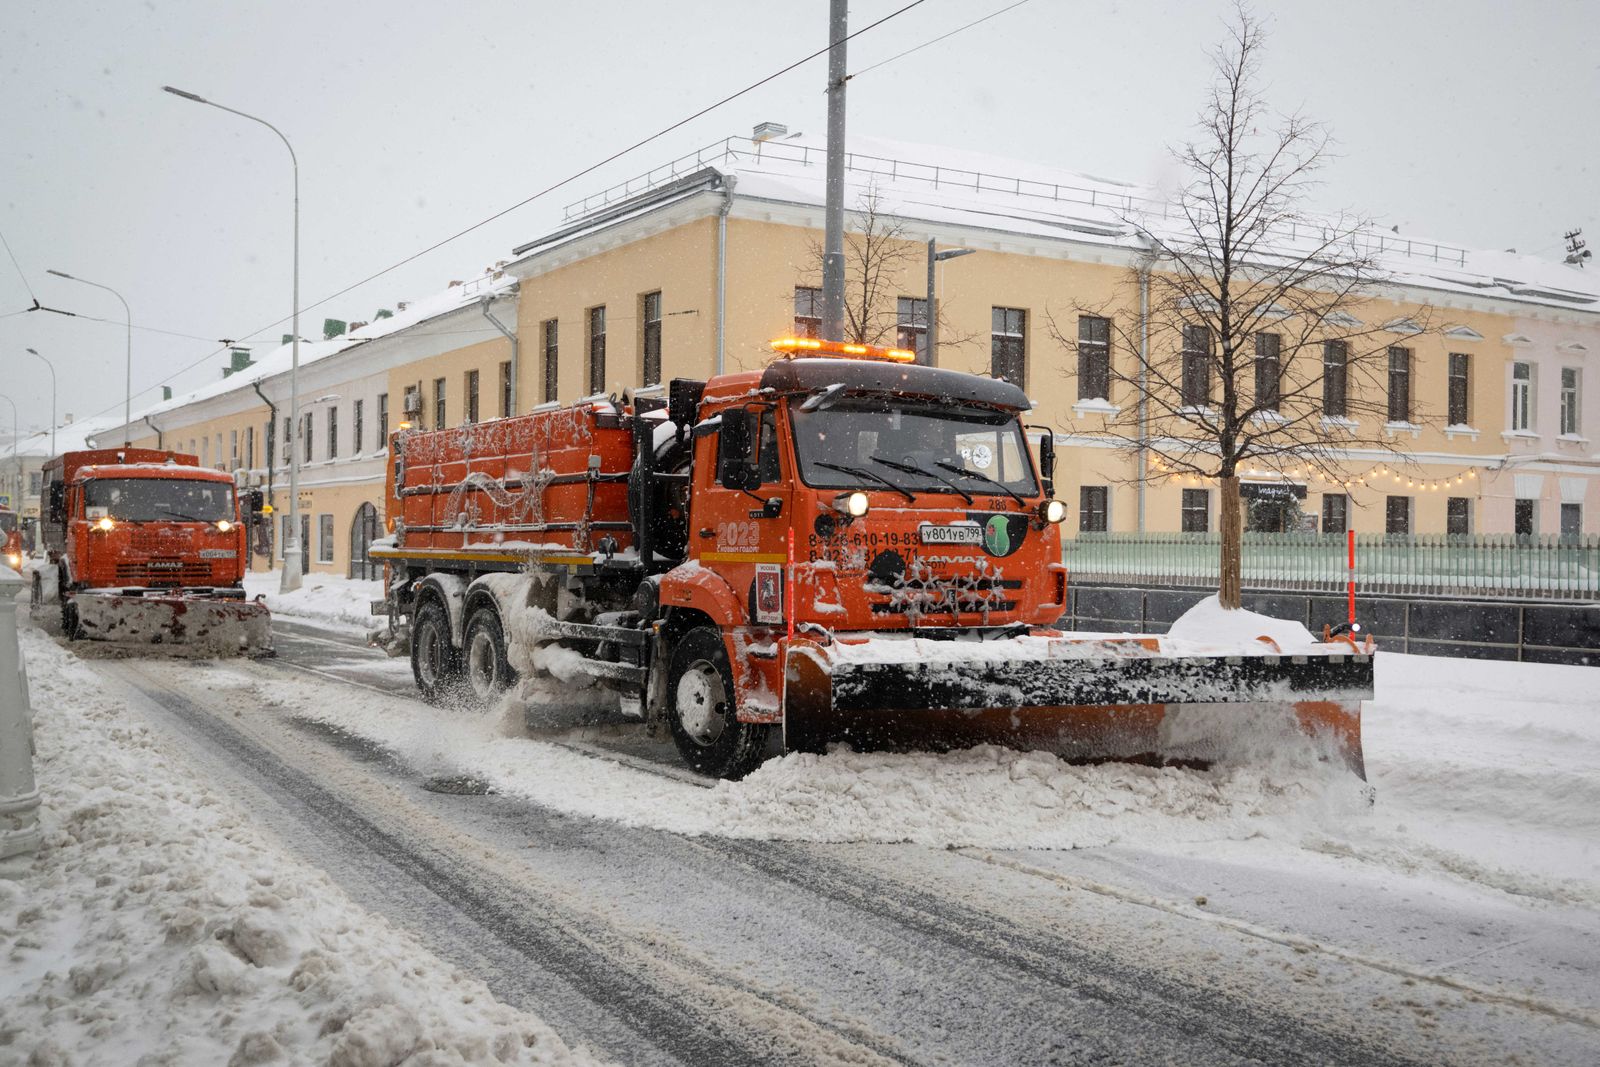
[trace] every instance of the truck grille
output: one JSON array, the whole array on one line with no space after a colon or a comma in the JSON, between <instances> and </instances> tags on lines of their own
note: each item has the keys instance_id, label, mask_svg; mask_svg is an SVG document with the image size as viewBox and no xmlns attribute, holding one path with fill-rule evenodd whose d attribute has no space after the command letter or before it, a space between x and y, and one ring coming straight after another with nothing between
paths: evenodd
<instances>
[{"instance_id":1,"label":"truck grille","mask_svg":"<svg viewBox=\"0 0 1600 1067\"><path fill-rule=\"evenodd\" d=\"M212 577L212 566L207 562L174 560L170 561L153 560L144 562L120 563L116 565L116 581L121 584L142 585L173 584L195 582L209 582Z\"/></svg>"}]
</instances>

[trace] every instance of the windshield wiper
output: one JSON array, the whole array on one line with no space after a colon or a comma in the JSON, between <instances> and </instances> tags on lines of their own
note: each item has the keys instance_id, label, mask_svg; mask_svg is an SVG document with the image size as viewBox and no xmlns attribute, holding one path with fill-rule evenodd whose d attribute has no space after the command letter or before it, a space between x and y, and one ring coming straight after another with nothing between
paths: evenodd
<instances>
[{"instance_id":1,"label":"windshield wiper","mask_svg":"<svg viewBox=\"0 0 1600 1067\"><path fill-rule=\"evenodd\" d=\"M952 489L956 493L962 496L969 505L974 502L974 497L955 483L944 477L934 472L913 464L899 462L874 454L868 458L874 461L904 472L922 474L935 479Z\"/></svg>"},{"instance_id":2,"label":"windshield wiper","mask_svg":"<svg viewBox=\"0 0 1600 1067\"><path fill-rule=\"evenodd\" d=\"M1024 499L1015 491L1003 483L981 472L964 467L936 460L936 465L946 470L976 478L1000 489L1010 496L1021 506L1026 506Z\"/></svg>"},{"instance_id":3,"label":"windshield wiper","mask_svg":"<svg viewBox=\"0 0 1600 1067\"><path fill-rule=\"evenodd\" d=\"M813 465L868 478L890 489L903 495L909 501L914 502L915 498L910 491L894 483L890 480L866 468L836 464L824 461L815 461Z\"/></svg>"}]
</instances>

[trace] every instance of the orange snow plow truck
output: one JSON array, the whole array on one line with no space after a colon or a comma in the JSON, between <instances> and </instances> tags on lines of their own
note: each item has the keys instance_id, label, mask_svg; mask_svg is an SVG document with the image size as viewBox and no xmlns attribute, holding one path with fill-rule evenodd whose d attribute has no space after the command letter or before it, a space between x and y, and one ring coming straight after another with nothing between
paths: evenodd
<instances>
[{"instance_id":1,"label":"orange snow plow truck","mask_svg":"<svg viewBox=\"0 0 1600 1067\"><path fill-rule=\"evenodd\" d=\"M188 646L215 653L270 652L270 621L264 603L246 601L242 582L248 559L247 529L231 475L199 466L196 456L158 450L123 448L69 452L44 464L42 538L55 573L54 592L60 603L63 632L70 638ZM50 595L46 572L34 571L34 604L44 604Z\"/></svg>"},{"instance_id":2,"label":"orange snow plow truck","mask_svg":"<svg viewBox=\"0 0 1600 1067\"><path fill-rule=\"evenodd\" d=\"M1054 438L1042 436L1036 465L1021 418L1031 402L1009 382L910 363L910 352L789 338L765 370L670 382L665 398L593 399L459 428L391 435L387 535L370 552L387 563L386 597L372 611L387 615L390 652L409 651L417 685L430 702L491 703L529 671L615 691L617 712L669 730L686 763L701 774L737 778L782 750L821 751L827 744L944 750L984 743L1047 749L1070 759L1208 760L1208 745L1263 711L1322 738L1360 774L1359 703L1373 694L1373 657L1347 640L1299 648L1177 649L1161 637L1083 638L1052 628L1065 611L1067 580L1059 528L1067 508L1053 497ZM1173 729L1183 711L1194 711L1187 729Z\"/></svg>"}]
</instances>

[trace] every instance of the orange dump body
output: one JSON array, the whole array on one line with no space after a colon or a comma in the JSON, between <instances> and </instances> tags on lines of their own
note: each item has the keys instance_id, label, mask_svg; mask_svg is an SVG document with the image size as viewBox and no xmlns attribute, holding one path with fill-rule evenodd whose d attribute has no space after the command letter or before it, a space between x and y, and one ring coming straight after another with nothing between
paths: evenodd
<instances>
[{"instance_id":1,"label":"orange dump body","mask_svg":"<svg viewBox=\"0 0 1600 1067\"><path fill-rule=\"evenodd\" d=\"M418 556L504 546L585 553L597 550L608 536L618 552L633 545L626 484L633 457L633 435L610 402L595 401L457 428L431 431L400 430L391 438L388 512L399 551Z\"/></svg>"}]
</instances>

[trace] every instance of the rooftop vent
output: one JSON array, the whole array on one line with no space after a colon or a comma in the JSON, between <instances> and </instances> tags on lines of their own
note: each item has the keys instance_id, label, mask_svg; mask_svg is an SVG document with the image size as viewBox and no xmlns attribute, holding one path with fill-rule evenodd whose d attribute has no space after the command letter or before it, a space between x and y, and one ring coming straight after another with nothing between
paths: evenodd
<instances>
[{"instance_id":1,"label":"rooftop vent","mask_svg":"<svg viewBox=\"0 0 1600 1067\"><path fill-rule=\"evenodd\" d=\"M751 139L756 142L762 142L788 135L788 129L785 124L767 121L759 124L754 127Z\"/></svg>"}]
</instances>

